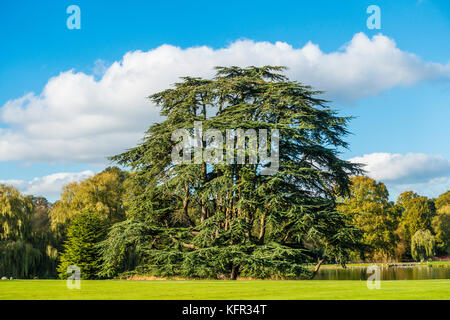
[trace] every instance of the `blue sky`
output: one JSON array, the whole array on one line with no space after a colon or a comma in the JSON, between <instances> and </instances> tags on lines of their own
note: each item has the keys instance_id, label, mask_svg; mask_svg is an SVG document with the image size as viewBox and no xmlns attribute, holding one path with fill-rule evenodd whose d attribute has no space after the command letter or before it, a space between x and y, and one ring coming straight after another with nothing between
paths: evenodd
<instances>
[{"instance_id":1,"label":"blue sky","mask_svg":"<svg viewBox=\"0 0 450 320\"><path fill-rule=\"evenodd\" d=\"M288 65L290 77L328 91L326 97L341 114L356 116L348 128L353 134L348 137L350 148L341 156L367 163L368 174L387 183L393 201L400 191L410 189L428 196L436 196L450 187L450 133L448 122L450 115L450 2L426 0L382 1L312 1L172 1L168 3L144 1L17 1L3 0L0 5L0 35L3 45L0 55L0 182L14 184L24 192L42 194L53 201L57 199L62 184L86 177L103 169L108 163L104 158L135 145L145 129L158 118L151 105L146 104L144 97L173 83L182 71L207 77L212 70L204 70L215 63L232 64L284 63ZM371 30L366 27L366 8L373 4L381 8L381 30ZM73 3L81 8L81 30L68 30L66 8ZM94 92L101 92L112 97L97 96Z\"/></svg>"}]
</instances>

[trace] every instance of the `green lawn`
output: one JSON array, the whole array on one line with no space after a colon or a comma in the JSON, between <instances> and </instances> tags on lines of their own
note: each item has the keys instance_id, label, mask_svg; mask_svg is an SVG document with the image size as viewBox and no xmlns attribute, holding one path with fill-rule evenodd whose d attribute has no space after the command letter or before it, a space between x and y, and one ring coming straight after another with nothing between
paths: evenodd
<instances>
[{"instance_id":1,"label":"green lawn","mask_svg":"<svg viewBox=\"0 0 450 320\"><path fill-rule=\"evenodd\" d=\"M67 289L65 280L8 280L0 281L0 299L162 299L245 299L357 299L450 299L450 279L446 280L435 280L381 281L381 289L368 289L365 281L349 281L341 280L337 281L317 280L291 281L137 281L117 280L81 281L81 289Z\"/></svg>"}]
</instances>

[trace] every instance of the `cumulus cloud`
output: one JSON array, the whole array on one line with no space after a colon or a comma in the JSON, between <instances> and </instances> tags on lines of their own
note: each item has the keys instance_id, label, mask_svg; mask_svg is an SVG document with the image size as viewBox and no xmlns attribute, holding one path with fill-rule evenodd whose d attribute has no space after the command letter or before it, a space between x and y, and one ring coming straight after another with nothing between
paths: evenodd
<instances>
[{"instance_id":1,"label":"cumulus cloud","mask_svg":"<svg viewBox=\"0 0 450 320\"><path fill-rule=\"evenodd\" d=\"M450 175L450 160L446 159L439 155L429 155L417 153L400 154L382 153L365 154L361 157L355 157L348 160L352 162L364 164L367 175L376 180L384 182L389 188L391 192L391 196L397 195L406 190L412 190L424 195L431 197L435 197L449 189L450 185L449 179Z\"/></svg>"},{"instance_id":2,"label":"cumulus cloud","mask_svg":"<svg viewBox=\"0 0 450 320\"><path fill-rule=\"evenodd\" d=\"M406 183L419 183L428 182L434 179L441 179L450 175L450 161L439 155L429 155L417 153L400 154L382 153L365 154L361 157L354 157L348 161L365 164L364 168L369 176L374 179L387 182Z\"/></svg>"},{"instance_id":3,"label":"cumulus cloud","mask_svg":"<svg viewBox=\"0 0 450 320\"><path fill-rule=\"evenodd\" d=\"M82 180L94 175L94 172L87 170L80 172L66 172L56 173L49 175L41 177L37 177L32 179L28 181L22 180L0 180L0 184L12 185L19 189L23 194L30 195L43 196L52 201L56 200L59 196L62 190L63 186L69 183Z\"/></svg>"},{"instance_id":4,"label":"cumulus cloud","mask_svg":"<svg viewBox=\"0 0 450 320\"><path fill-rule=\"evenodd\" d=\"M100 67L93 75L72 70L64 72L50 79L41 94L30 93L22 97L6 102L0 110L0 121L5 124L0 131L0 161L69 161L95 163L105 162L105 157L116 154L137 144L146 128L153 122L160 120L158 111L145 97L170 86L182 76L212 77L214 66L283 65L288 66L287 76L327 92L327 98L340 101L350 101L376 94L392 87L410 85L424 80L450 78L450 64L445 65L423 61L415 55L398 49L394 41L386 36L378 35L370 39L364 33L359 33L339 51L324 53L317 45L309 42L300 49L283 42L270 43L245 40L235 41L225 48L215 49L205 46L183 49L169 45L163 45L147 52L137 51L126 53L121 61L114 62L107 69L101 61L97 63Z\"/></svg>"}]
</instances>

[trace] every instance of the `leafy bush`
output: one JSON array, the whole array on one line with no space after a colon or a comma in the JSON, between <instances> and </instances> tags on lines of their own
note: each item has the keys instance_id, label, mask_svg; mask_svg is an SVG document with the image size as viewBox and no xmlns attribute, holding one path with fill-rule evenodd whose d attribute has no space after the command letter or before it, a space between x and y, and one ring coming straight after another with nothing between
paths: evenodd
<instances>
[{"instance_id":1,"label":"leafy bush","mask_svg":"<svg viewBox=\"0 0 450 320\"><path fill-rule=\"evenodd\" d=\"M61 257L61 261L58 267L59 277L65 280L69 275L67 272L67 268L71 265L77 265L80 269L82 279L95 279L100 268L100 251L97 244L105 237L106 230L104 221L97 216L91 213L84 213L75 217L70 223L67 235L67 240L64 245L64 251Z\"/></svg>"}]
</instances>

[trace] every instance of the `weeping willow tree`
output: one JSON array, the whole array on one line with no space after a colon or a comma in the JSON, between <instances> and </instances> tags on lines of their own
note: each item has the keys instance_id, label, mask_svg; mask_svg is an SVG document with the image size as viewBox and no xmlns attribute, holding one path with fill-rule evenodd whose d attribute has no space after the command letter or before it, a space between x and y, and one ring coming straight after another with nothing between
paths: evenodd
<instances>
[{"instance_id":1,"label":"weeping willow tree","mask_svg":"<svg viewBox=\"0 0 450 320\"><path fill-rule=\"evenodd\" d=\"M49 229L49 222L47 214L50 206L48 202L43 198L37 198L29 196L25 197L18 190L11 186L0 185L0 275L18 278L27 278L35 276L46 277L51 277L55 275L56 259L56 250L54 246L54 240Z\"/></svg>"},{"instance_id":2,"label":"weeping willow tree","mask_svg":"<svg viewBox=\"0 0 450 320\"><path fill-rule=\"evenodd\" d=\"M310 278L313 274L304 265L315 261L317 270L326 258L346 263L350 251L360 246L358 230L350 226L344 215L335 210L334 189L344 194L348 191L349 175L360 173L359 167L339 158L339 149L348 146L341 138L348 133L345 128L349 118L340 117L326 106L326 102L316 97L320 92L294 81L290 81L281 73L284 67L218 67L216 77L211 80L187 77L173 87L153 95L149 98L160 107L165 120L150 127L140 145L112 158L120 164L132 168L128 218L133 221L114 226L101 246L104 262L101 273L109 276L134 269L154 275L212 278L225 277L235 279L239 276L255 277ZM202 150L212 145L220 135L224 136L223 147L215 156L222 158L223 162L208 162ZM263 130L270 135L270 141L253 140L251 134ZM193 137L204 134L209 129L215 129L215 138L204 136L192 144ZM173 139L173 133L179 130L190 134L192 138ZM174 157L187 157L191 162L174 162ZM133 255L132 263L126 264L124 258ZM279 154L279 163L268 156ZM244 132L244 140L239 140L237 132ZM240 152L233 147L240 143ZM186 147L179 150L180 143Z\"/></svg>"},{"instance_id":3,"label":"weeping willow tree","mask_svg":"<svg viewBox=\"0 0 450 320\"><path fill-rule=\"evenodd\" d=\"M88 212L94 213L99 217L105 220L105 223L111 224L125 219L125 210L123 202L123 195L125 192L128 173L116 167L109 167L99 173L82 181L70 183L64 186L61 195L61 199L55 202L50 211L51 224L54 231L58 234L63 237L66 232L71 220L78 215Z\"/></svg>"},{"instance_id":4,"label":"weeping willow tree","mask_svg":"<svg viewBox=\"0 0 450 320\"><path fill-rule=\"evenodd\" d=\"M423 261L433 257L435 250L435 239L429 230L418 230L413 236L411 240L411 254L413 258L417 261Z\"/></svg>"}]
</instances>

